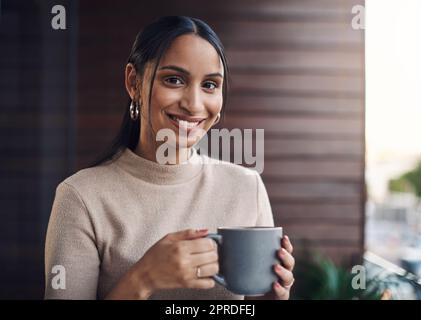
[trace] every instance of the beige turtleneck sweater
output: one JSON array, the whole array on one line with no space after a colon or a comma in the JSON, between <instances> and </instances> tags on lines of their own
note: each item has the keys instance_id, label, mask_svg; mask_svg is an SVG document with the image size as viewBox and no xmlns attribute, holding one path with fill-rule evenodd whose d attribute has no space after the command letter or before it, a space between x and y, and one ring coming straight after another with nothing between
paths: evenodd
<instances>
[{"instance_id":1,"label":"beige turtleneck sweater","mask_svg":"<svg viewBox=\"0 0 421 320\"><path fill-rule=\"evenodd\" d=\"M45 270L46 280L45 299L103 299L112 289L124 273L156 242L166 234L189 228L208 228L210 232L216 232L217 226L274 226L273 218L268 196L260 176L256 172L228 162L219 162L208 157L199 155L195 149L186 163L177 165L161 165L138 156L127 148L118 159L113 162L79 171L62 182L57 188L47 231L45 250ZM149 299L243 299L244 296L235 295L216 283L214 288L205 290L193 289L182 289L164 290L154 293ZM62 276L65 270L65 282L57 287L58 275ZM61 289L64 283L66 289Z\"/></svg>"}]
</instances>

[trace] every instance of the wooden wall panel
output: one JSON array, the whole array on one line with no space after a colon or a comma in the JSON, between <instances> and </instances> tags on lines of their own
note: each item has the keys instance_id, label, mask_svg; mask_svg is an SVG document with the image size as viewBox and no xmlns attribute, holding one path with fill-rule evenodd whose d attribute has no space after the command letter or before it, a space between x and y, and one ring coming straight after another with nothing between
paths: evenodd
<instances>
[{"instance_id":1,"label":"wooden wall panel","mask_svg":"<svg viewBox=\"0 0 421 320\"><path fill-rule=\"evenodd\" d=\"M0 183L1 222L0 227L0 260L2 264L2 271L0 275L0 299L42 299L44 291L44 243L48 220L56 187L64 178L74 172L73 161L74 152L73 148L74 134L73 128L74 102L74 89L76 65L73 64L75 55L76 26L75 19L77 15L73 1L65 0L59 3L65 6L68 16L67 22L69 27L67 31L56 31L51 28L51 8L57 3L52 0L5 0L0 3L0 152L1 156Z\"/></svg>"}]
</instances>

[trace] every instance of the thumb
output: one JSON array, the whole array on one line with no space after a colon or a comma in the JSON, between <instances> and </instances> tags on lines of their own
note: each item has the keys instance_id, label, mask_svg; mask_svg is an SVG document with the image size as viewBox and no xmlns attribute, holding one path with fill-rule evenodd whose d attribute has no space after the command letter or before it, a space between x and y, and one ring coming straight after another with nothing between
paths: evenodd
<instances>
[{"instance_id":1,"label":"thumb","mask_svg":"<svg viewBox=\"0 0 421 320\"><path fill-rule=\"evenodd\" d=\"M186 240L190 240L198 238L205 236L208 232L208 229L187 229L185 230L184 230L169 234L170 239L176 241Z\"/></svg>"}]
</instances>

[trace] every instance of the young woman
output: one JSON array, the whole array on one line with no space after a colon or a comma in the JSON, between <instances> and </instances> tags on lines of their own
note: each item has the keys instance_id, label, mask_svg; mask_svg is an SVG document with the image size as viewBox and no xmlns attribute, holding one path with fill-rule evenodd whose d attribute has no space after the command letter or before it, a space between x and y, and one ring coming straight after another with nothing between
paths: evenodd
<instances>
[{"instance_id":1,"label":"young woman","mask_svg":"<svg viewBox=\"0 0 421 320\"><path fill-rule=\"evenodd\" d=\"M131 101L125 112L123 124L111 150L94 166L80 171L63 181L57 188L48 228L45 251L46 267L46 298L69 299L244 299L215 283L212 276L218 273L218 256L214 241L205 237L209 231L215 233L218 226L273 226L274 222L268 197L260 176L249 169L226 162L221 163L199 154L193 146L198 135L202 135L218 122L224 109L227 87L227 66L222 45L216 34L202 20L181 16L163 17L145 28L136 38L125 71L125 85ZM273 291L263 297L269 299L288 299L293 280L293 268L292 245L287 237L283 237L279 250L279 263L273 267L280 280L273 284ZM169 164L162 164L158 159L158 149L165 142L157 139L158 132L165 129L173 130L175 138L164 141L176 152L168 152ZM182 143L180 132L188 133L186 142Z\"/></svg>"}]
</instances>

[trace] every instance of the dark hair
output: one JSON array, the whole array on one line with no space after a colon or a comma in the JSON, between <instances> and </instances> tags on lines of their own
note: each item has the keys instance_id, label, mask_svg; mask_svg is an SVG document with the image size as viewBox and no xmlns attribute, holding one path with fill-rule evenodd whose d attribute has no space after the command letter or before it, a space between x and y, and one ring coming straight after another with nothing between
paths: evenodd
<instances>
[{"instance_id":1,"label":"dark hair","mask_svg":"<svg viewBox=\"0 0 421 320\"><path fill-rule=\"evenodd\" d=\"M150 109L153 84L157 68L162 57L171 44L177 37L187 34L194 34L208 41L216 50L222 61L224 69L224 78L222 90L223 94L223 103L221 113L221 119L223 119L227 97L228 83L228 68L224 52L224 48L220 40L216 34L206 23L199 19L183 16L165 16L150 24L137 34L137 35L127 62L133 64L135 69L138 74L144 74L146 64L151 61L155 62L154 69L152 74L149 95L149 101L148 105ZM126 148L134 150L138 143L140 131L140 121L132 121L129 110L131 99L126 108L121 126L117 135L111 145L102 156L91 165L91 167L99 165L109 160L115 160L121 153Z\"/></svg>"}]
</instances>

